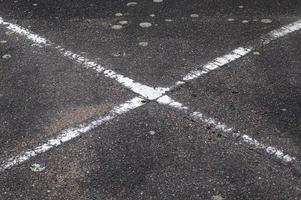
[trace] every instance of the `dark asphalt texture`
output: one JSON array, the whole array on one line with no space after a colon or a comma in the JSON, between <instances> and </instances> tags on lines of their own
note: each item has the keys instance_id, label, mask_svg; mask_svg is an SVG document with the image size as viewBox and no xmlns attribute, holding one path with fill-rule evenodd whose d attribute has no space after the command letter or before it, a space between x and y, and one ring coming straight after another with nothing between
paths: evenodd
<instances>
[{"instance_id":1,"label":"dark asphalt texture","mask_svg":"<svg viewBox=\"0 0 301 200\"><path fill-rule=\"evenodd\" d=\"M300 194L296 192L296 187L300 184L300 180L290 172L286 166L276 164L265 157L239 145L235 145L232 141L222 136L217 132L209 132L206 127L192 121L188 118L167 108L152 103L142 108L139 108L126 116L120 117L118 121L113 122L102 128L98 128L89 135L43 155L22 166L7 172L1 176L0 183L3 187L3 199L55 199L191 199L210 199L214 196L220 195L226 199L297 199ZM28 171L31 164L36 162L48 166L45 171L38 174ZM154 134L149 133L154 130Z\"/></svg>"},{"instance_id":2,"label":"dark asphalt texture","mask_svg":"<svg viewBox=\"0 0 301 200\"><path fill-rule=\"evenodd\" d=\"M51 200L146 199L172 199L225 200L266 199L301 200L301 169L293 167L251 147L243 145L183 113L151 101L145 105L103 125L85 135L0 174L0 200L33 200L47 199ZM301 0L165 0L161 3L154 3L150 0L139 0L136 6L127 7L128 0L76 0L35 0L0 0L0 17L27 28L59 45L92 59L103 65L139 82L154 87L164 87L173 85L191 70L238 47L249 43L266 33L301 18ZM34 147L65 128L73 127L100 114L105 114L115 106L132 98L136 95L116 82L83 68L64 58L52 49L36 47L29 41L15 34L9 34L4 27L0 27L0 41L5 40L5 44L0 43L0 160L19 154L23 150ZM256 50L260 55L251 54L169 92L170 96L186 105L257 139L261 142L277 147L301 160L301 35L298 31ZM36 162L47 168L41 172L32 172L30 168ZM129 21L121 30L113 30L111 26L123 20ZM151 22L153 27L143 29L138 25L142 22ZM271 19L272 23L262 23L260 19ZM148 42L148 46L139 46L139 42ZM2 59L4 54L9 54L12 58ZM123 13L123 17L116 17L114 13ZM190 14L199 14L198 18L191 18ZM248 19L248 23L241 22Z\"/></svg>"}]
</instances>

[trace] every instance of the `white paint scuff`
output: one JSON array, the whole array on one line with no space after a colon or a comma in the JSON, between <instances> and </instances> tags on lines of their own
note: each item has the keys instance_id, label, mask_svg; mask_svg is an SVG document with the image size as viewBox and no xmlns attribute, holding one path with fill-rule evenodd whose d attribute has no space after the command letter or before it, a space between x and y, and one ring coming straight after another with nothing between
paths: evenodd
<instances>
[{"instance_id":1,"label":"white paint scuff","mask_svg":"<svg viewBox=\"0 0 301 200\"><path fill-rule=\"evenodd\" d=\"M225 133L229 134L236 139L241 142L253 147L255 149L261 150L268 154L272 156L274 156L281 160L285 162L291 162L295 160L296 160L296 158L284 153L284 152L276 148L262 143L245 134L241 134L239 131L235 131L235 129L231 127L229 127L223 123L219 122L212 118L206 116L200 112L192 111L186 106L183 106L183 104L174 100L167 96L165 95L156 100L158 103L170 106L176 109L184 112L188 114L192 117L198 120L199 120L205 124L212 126L217 130L219 130Z\"/></svg>"},{"instance_id":2,"label":"white paint scuff","mask_svg":"<svg viewBox=\"0 0 301 200\"><path fill-rule=\"evenodd\" d=\"M104 123L113 119L120 115L124 114L128 112L145 104L143 103L143 99L139 97L136 97L128 101L115 107L110 111L108 115L98 117L96 120L78 126L74 128L69 128L61 132L61 134L32 149L26 151L17 156L11 158L5 161L0 161L0 171L5 171L3 170L9 169L26 161L42 153L44 153L67 142L84 134L98 127Z\"/></svg>"}]
</instances>

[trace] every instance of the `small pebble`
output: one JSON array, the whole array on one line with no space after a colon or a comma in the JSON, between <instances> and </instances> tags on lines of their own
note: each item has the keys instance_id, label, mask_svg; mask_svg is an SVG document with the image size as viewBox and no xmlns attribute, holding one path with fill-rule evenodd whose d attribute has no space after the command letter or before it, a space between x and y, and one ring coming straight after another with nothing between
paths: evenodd
<instances>
[{"instance_id":1,"label":"small pebble","mask_svg":"<svg viewBox=\"0 0 301 200\"><path fill-rule=\"evenodd\" d=\"M151 14L148 16L152 17L155 17L155 14Z\"/></svg>"},{"instance_id":2,"label":"small pebble","mask_svg":"<svg viewBox=\"0 0 301 200\"><path fill-rule=\"evenodd\" d=\"M133 6L137 5L137 2L130 2L125 5L129 6Z\"/></svg>"},{"instance_id":3,"label":"small pebble","mask_svg":"<svg viewBox=\"0 0 301 200\"><path fill-rule=\"evenodd\" d=\"M148 46L148 42L139 42L139 44L138 42L139 46L143 46L144 47Z\"/></svg>"},{"instance_id":4,"label":"small pebble","mask_svg":"<svg viewBox=\"0 0 301 200\"><path fill-rule=\"evenodd\" d=\"M122 25L124 25L128 24L128 21L125 20L117 22Z\"/></svg>"},{"instance_id":5,"label":"small pebble","mask_svg":"<svg viewBox=\"0 0 301 200\"><path fill-rule=\"evenodd\" d=\"M38 6L38 4L36 3L34 3L33 6Z\"/></svg>"},{"instance_id":6,"label":"small pebble","mask_svg":"<svg viewBox=\"0 0 301 200\"><path fill-rule=\"evenodd\" d=\"M10 54L6 54L1 57L4 59L10 59L12 56Z\"/></svg>"},{"instance_id":7,"label":"small pebble","mask_svg":"<svg viewBox=\"0 0 301 200\"><path fill-rule=\"evenodd\" d=\"M245 7L241 5L237 7L241 9Z\"/></svg>"},{"instance_id":8,"label":"small pebble","mask_svg":"<svg viewBox=\"0 0 301 200\"><path fill-rule=\"evenodd\" d=\"M163 0L153 0L154 3L159 3L163 2Z\"/></svg>"},{"instance_id":9,"label":"small pebble","mask_svg":"<svg viewBox=\"0 0 301 200\"><path fill-rule=\"evenodd\" d=\"M214 195L213 197L212 195L212 200L223 200L224 198L220 195Z\"/></svg>"},{"instance_id":10,"label":"small pebble","mask_svg":"<svg viewBox=\"0 0 301 200\"><path fill-rule=\"evenodd\" d=\"M152 24L148 22L143 22L138 25L143 28L147 28L152 26Z\"/></svg>"},{"instance_id":11,"label":"small pebble","mask_svg":"<svg viewBox=\"0 0 301 200\"><path fill-rule=\"evenodd\" d=\"M121 13L116 13L115 16L118 17L122 17L124 15Z\"/></svg>"},{"instance_id":12,"label":"small pebble","mask_svg":"<svg viewBox=\"0 0 301 200\"><path fill-rule=\"evenodd\" d=\"M200 16L197 14L191 14L190 17L194 18L198 18Z\"/></svg>"},{"instance_id":13,"label":"small pebble","mask_svg":"<svg viewBox=\"0 0 301 200\"><path fill-rule=\"evenodd\" d=\"M247 20L244 20L241 22L245 24L248 23L250 22Z\"/></svg>"},{"instance_id":14,"label":"small pebble","mask_svg":"<svg viewBox=\"0 0 301 200\"><path fill-rule=\"evenodd\" d=\"M272 23L272 20L270 19L262 19L261 22L264 23L269 24L267 23Z\"/></svg>"},{"instance_id":15,"label":"small pebble","mask_svg":"<svg viewBox=\"0 0 301 200\"><path fill-rule=\"evenodd\" d=\"M155 135L155 131L150 131L149 134L151 135Z\"/></svg>"},{"instance_id":16,"label":"small pebble","mask_svg":"<svg viewBox=\"0 0 301 200\"><path fill-rule=\"evenodd\" d=\"M174 20L170 19L165 19L166 22L172 22Z\"/></svg>"},{"instance_id":17,"label":"small pebble","mask_svg":"<svg viewBox=\"0 0 301 200\"><path fill-rule=\"evenodd\" d=\"M254 51L253 54L256 55L261 55L260 52L256 51Z\"/></svg>"},{"instance_id":18,"label":"small pebble","mask_svg":"<svg viewBox=\"0 0 301 200\"><path fill-rule=\"evenodd\" d=\"M121 25L113 25L111 28L115 30L119 30L123 28L122 27Z\"/></svg>"},{"instance_id":19,"label":"small pebble","mask_svg":"<svg viewBox=\"0 0 301 200\"><path fill-rule=\"evenodd\" d=\"M113 53L112 56L115 57L120 57L121 55L121 53L119 52L115 53Z\"/></svg>"},{"instance_id":20,"label":"small pebble","mask_svg":"<svg viewBox=\"0 0 301 200\"><path fill-rule=\"evenodd\" d=\"M34 164L30 167L31 171L36 172L41 172L45 170L46 168L47 167L43 167L39 164L35 164L37 163Z\"/></svg>"},{"instance_id":21,"label":"small pebble","mask_svg":"<svg viewBox=\"0 0 301 200\"><path fill-rule=\"evenodd\" d=\"M286 112L287 110L288 109L285 108L281 109L281 111Z\"/></svg>"},{"instance_id":22,"label":"small pebble","mask_svg":"<svg viewBox=\"0 0 301 200\"><path fill-rule=\"evenodd\" d=\"M1 41L0 42L2 44L4 44L8 42L4 40L3 40Z\"/></svg>"},{"instance_id":23,"label":"small pebble","mask_svg":"<svg viewBox=\"0 0 301 200\"><path fill-rule=\"evenodd\" d=\"M231 22L236 21L232 18L228 18L227 21Z\"/></svg>"}]
</instances>

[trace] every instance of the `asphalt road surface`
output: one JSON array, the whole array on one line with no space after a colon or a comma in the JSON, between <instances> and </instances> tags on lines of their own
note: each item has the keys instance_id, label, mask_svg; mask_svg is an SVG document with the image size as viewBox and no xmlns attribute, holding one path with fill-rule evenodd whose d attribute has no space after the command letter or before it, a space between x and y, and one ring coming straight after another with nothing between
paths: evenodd
<instances>
[{"instance_id":1,"label":"asphalt road surface","mask_svg":"<svg viewBox=\"0 0 301 200\"><path fill-rule=\"evenodd\" d=\"M152 199L231 200L261 199L268 200L301 200L301 0L103 0L0 0L0 200L124 200Z\"/></svg>"}]
</instances>

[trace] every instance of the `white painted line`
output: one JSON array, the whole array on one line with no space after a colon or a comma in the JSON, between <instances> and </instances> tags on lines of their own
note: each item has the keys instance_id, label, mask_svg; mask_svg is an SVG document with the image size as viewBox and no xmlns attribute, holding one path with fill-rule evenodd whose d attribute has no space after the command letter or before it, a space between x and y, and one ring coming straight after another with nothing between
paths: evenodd
<instances>
[{"instance_id":1,"label":"white painted line","mask_svg":"<svg viewBox=\"0 0 301 200\"><path fill-rule=\"evenodd\" d=\"M122 85L134 92L150 100L154 100L163 95L163 91L159 90L149 86L141 84L129 78L117 73L113 70L107 69L101 65L89 59L64 48L60 46L56 46L58 47L55 47L63 56L71 60L76 63L81 65L87 69L92 69L96 71L97 73L102 74L105 76L118 82Z\"/></svg>"},{"instance_id":2,"label":"white painted line","mask_svg":"<svg viewBox=\"0 0 301 200\"><path fill-rule=\"evenodd\" d=\"M233 50L229 53L219 57L202 66L198 67L197 66L195 70L190 71L187 75L184 76L181 81L176 82L176 84L169 88L165 90L168 91L174 88L187 82L197 78L212 71L220 68L225 66L230 63L248 54L254 50L255 48L263 46L268 44L272 41L280 38L285 36L290 33L297 31L301 29L301 20L297 21L292 23L275 30L271 31L268 33L259 38L259 40L252 46L243 47L239 47Z\"/></svg>"},{"instance_id":3,"label":"white painted line","mask_svg":"<svg viewBox=\"0 0 301 200\"><path fill-rule=\"evenodd\" d=\"M115 107L110 111L108 115L98 117L97 119L92 121L88 123L82 124L77 127L73 128L69 128L61 132L61 134L32 149L21 153L20 155L13 157L5 161L0 161L0 171L5 171L3 170L9 169L26 161L40 154L48 151L53 148L57 147L94 129L98 127L104 123L113 119L120 115L124 114L128 112L145 104L142 98L136 97L128 101Z\"/></svg>"},{"instance_id":4,"label":"white painted line","mask_svg":"<svg viewBox=\"0 0 301 200\"><path fill-rule=\"evenodd\" d=\"M51 44L51 42L44 38L39 36L40 35L35 34L28 30L18 25L3 21L3 18L0 17L0 25L2 25L6 26L7 29L22 36L23 36L37 44L47 46Z\"/></svg>"},{"instance_id":5,"label":"white painted line","mask_svg":"<svg viewBox=\"0 0 301 200\"><path fill-rule=\"evenodd\" d=\"M235 131L234 128L228 126L220 122L219 122L212 118L206 116L200 112L192 111L186 106L183 106L181 103L177 102L166 95L165 95L156 100L158 103L170 106L180 111L182 111L188 114L192 117L198 120L199 120L205 124L212 126L216 129L228 134L232 134L232 137L237 138L239 141L251 146L256 149L261 150L268 154L277 158L285 162L291 162L296 160L296 158L284 153L283 151L271 146L262 143L245 134L241 134L239 131Z\"/></svg>"},{"instance_id":6,"label":"white painted line","mask_svg":"<svg viewBox=\"0 0 301 200\"><path fill-rule=\"evenodd\" d=\"M297 21L292 23L275 30L270 32L265 36L263 36L263 43L264 45L268 44L272 41L277 39L281 37L283 37L290 33L297 31L301 29L301 20L299 20Z\"/></svg>"},{"instance_id":7,"label":"white painted line","mask_svg":"<svg viewBox=\"0 0 301 200\"><path fill-rule=\"evenodd\" d=\"M75 53L60 46L54 43L47 39L35 34L28 30L18 25L3 21L0 17L0 25L5 25L6 28L15 33L25 37L30 40L37 45L47 46L51 47L55 49L63 56L71 60L76 63L81 65L87 69L94 69L97 73L102 74L107 77L111 79L115 80L125 87L138 94L150 100L156 99L164 94L164 91L158 88L158 89L145 85L139 83L112 70L106 68L90 59Z\"/></svg>"}]
</instances>

